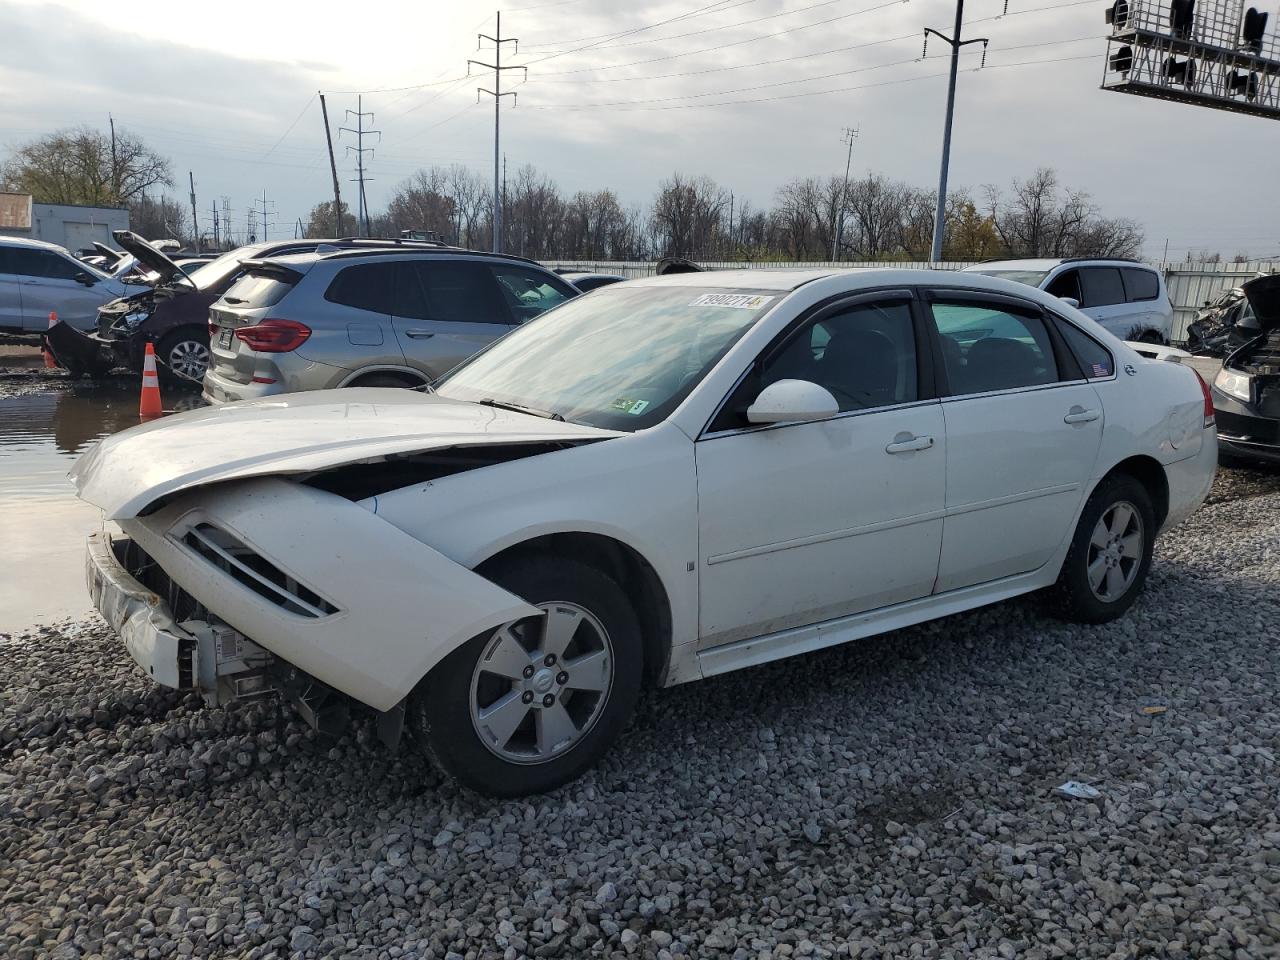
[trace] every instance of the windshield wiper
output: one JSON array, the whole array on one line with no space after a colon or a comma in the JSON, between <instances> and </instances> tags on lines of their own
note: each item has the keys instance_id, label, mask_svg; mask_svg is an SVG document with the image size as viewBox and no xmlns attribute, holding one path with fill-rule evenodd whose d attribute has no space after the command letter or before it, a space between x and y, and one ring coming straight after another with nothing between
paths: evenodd
<instances>
[{"instance_id":1,"label":"windshield wiper","mask_svg":"<svg viewBox=\"0 0 1280 960\"><path fill-rule=\"evenodd\" d=\"M508 402L496 400L492 398L485 398L474 402L479 404L531 415L560 422L566 422L564 417L558 413L542 410Z\"/></svg>"}]
</instances>

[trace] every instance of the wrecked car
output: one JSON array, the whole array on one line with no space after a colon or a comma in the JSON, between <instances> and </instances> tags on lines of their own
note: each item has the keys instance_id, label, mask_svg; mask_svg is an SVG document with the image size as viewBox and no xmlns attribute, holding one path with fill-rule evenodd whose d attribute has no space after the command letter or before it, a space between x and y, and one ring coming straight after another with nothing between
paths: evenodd
<instances>
[{"instance_id":1,"label":"wrecked car","mask_svg":"<svg viewBox=\"0 0 1280 960\"><path fill-rule=\"evenodd\" d=\"M1211 486L1218 452L1207 386L1183 364L1146 360L1063 301L1021 284L968 274L915 271L748 270L643 278L570 300L499 339L422 392L363 388L290 394L193 411L107 437L73 468L77 491L123 530L90 537L86 578L96 605L142 669L160 684L199 691L211 704L278 690L321 730L338 730L352 701L376 711L379 734L394 745L406 727L443 769L466 785L494 796L544 791L582 774L620 734L643 686L678 684L873 635L1044 588L1062 616L1097 624L1121 616L1142 591L1157 534L1195 510Z\"/></svg>"},{"instance_id":2,"label":"wrecked car","mask_svg":"<svg viewBox=\"0 0 1280 960\"><path fill-rule=\"evenodd\" d=\"M1227 356L1213 382L1213 401L1220 425L1222 450L1227 456L1280 464L1280 275L1268 275L1248 281L1241 288L1256 327L1256 334Z\"/></svg>"},{"instance_id":3,"label":"wrecked car","mask_svg":"<svg viewBox=\"0 0 1280 960\"><path fill-rule=\"evenodd\" d=\"M197 267L185 267L136 234L117 230L113 235L119 245L135 257L140 267L147 272L152 284L139 292L104 304L98 311L96 328L85 335L62 323L51 327L45 335L56 360L73 375L101 376L117 366L140 372L148 341L154 344L159 374L167 379L200 384L210 364L209 309L242 274L244 260L312 251L322 245L351 246L398 246L407 241L297 239L266 242L240 247Z\"/></svg>"}]
</instances>

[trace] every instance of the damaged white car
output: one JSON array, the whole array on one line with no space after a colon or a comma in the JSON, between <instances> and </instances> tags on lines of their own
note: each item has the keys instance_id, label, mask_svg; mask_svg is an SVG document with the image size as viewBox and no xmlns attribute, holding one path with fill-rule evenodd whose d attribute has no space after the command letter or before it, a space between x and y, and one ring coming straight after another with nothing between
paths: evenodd
<instances>
[{"instance_id":1,"label":"damaged white car","mask_svg":"<svg viewBox=\"0 0 1280 960\"><path fill-rule=\"evenodd\" d=\"M621 732L644 684L672 685L891 630L1047 587L1064 615L1097 623L1123 614L1143 587L1157 532L1189 515L1209 492L1217 455L1212 405L1191 368L1145 359L1057 298L1019 284L972 274L760 270L676 275L609 286L524 325L454 371L427 394L391 389L355 389L284 396L182 414L105 439L72 472L80 493L119 525L125 536L95 535L88 546L88 583L97 605L141 667L163 685L199 690L211 703L280 690L321 729L336 729L351 699L379 711L381 733L393 744L407 725L447 772L484 793L511 795L545 790L581 774Z\"/></svg>"}]
</instances>

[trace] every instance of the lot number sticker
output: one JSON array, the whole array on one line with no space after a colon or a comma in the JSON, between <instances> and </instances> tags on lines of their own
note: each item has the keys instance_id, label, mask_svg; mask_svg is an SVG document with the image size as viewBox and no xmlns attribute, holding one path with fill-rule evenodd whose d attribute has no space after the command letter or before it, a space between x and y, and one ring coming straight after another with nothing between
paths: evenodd
<instances>
[{"instance_id":1,"label":"lot number sticker","mask_svg":"<svg viewBox=\"0 0 1280 960\"><path fill-rule=\"evenodd\" d=\"M704 294L692 301L688 306L716 306L755 310L767 305L775 297L769 296L738 294Z\"/></svg>"}]
</instances>

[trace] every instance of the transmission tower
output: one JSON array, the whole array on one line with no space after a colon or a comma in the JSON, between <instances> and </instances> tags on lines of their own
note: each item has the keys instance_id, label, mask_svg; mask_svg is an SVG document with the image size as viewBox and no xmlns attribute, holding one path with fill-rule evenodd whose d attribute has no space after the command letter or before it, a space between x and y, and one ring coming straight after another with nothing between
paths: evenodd
<instances>
[{"instance_id":1,"label":"transmission tower","mask_svg":"<svg viewBox=\"0 0 1280 960\"><path fill-rule=\"evenodd\" d=\"M372 123L374 116L373 112L364 112L362 108L362 95L358 100L357 111L346 110L346 117L356 116L356 128L340 127L339 134L346 132L356 135L358 144L354 147L348 145L346 148L349 153L354 151L357 156L357 176L354 182L358 182L358 215L361 235L367 237L369 233L367 201L365 191L365 182L372 179L365 176L364 156L365 152L374 153L375 147L363 147L363 138L367 135L376 135L380 143L381 131L363 128L363 120L367 115Z\"/></svg>"},{"instance_id":2,"label":"transmission tower","mask_svg":"<svg viewBox=\"0 0 1280 960\"><path fill-rule=\"evenodd\" d=\"M497 15L496 36L479 34L478 50L482 48L481 43L486 39L494 44L494 64L473 60L467 60L469 76L472 64L494 71L494 89L477 88L477 103L482 93L494 97L495 113L494 142L494 182L492 199L493 203L493 253L501 252L501 209L500 178L501 157L500 138L500 105L502 96L512 96L514 105L516 92L502 93L501 88L501 78L503 71L517 69L523 71L527 81L527 68L520 66L501 66L501 55L504 43L510 42L518 45L518 38L503 38L501 34L500 11Z\"/></svg>"},{"instance_id":3,"label":"transmission tower","mask_svg":"<svg viewBox=\"0 0 1280 960\"><path fill-rule=\"evenodd\" d=\"M232 224L232 211L228 197L225 196L221 198L221 216L220 218L223 232L222 237L228 249L230 249L236 246L233 235Z\"/></svg>"}]
</instances>

